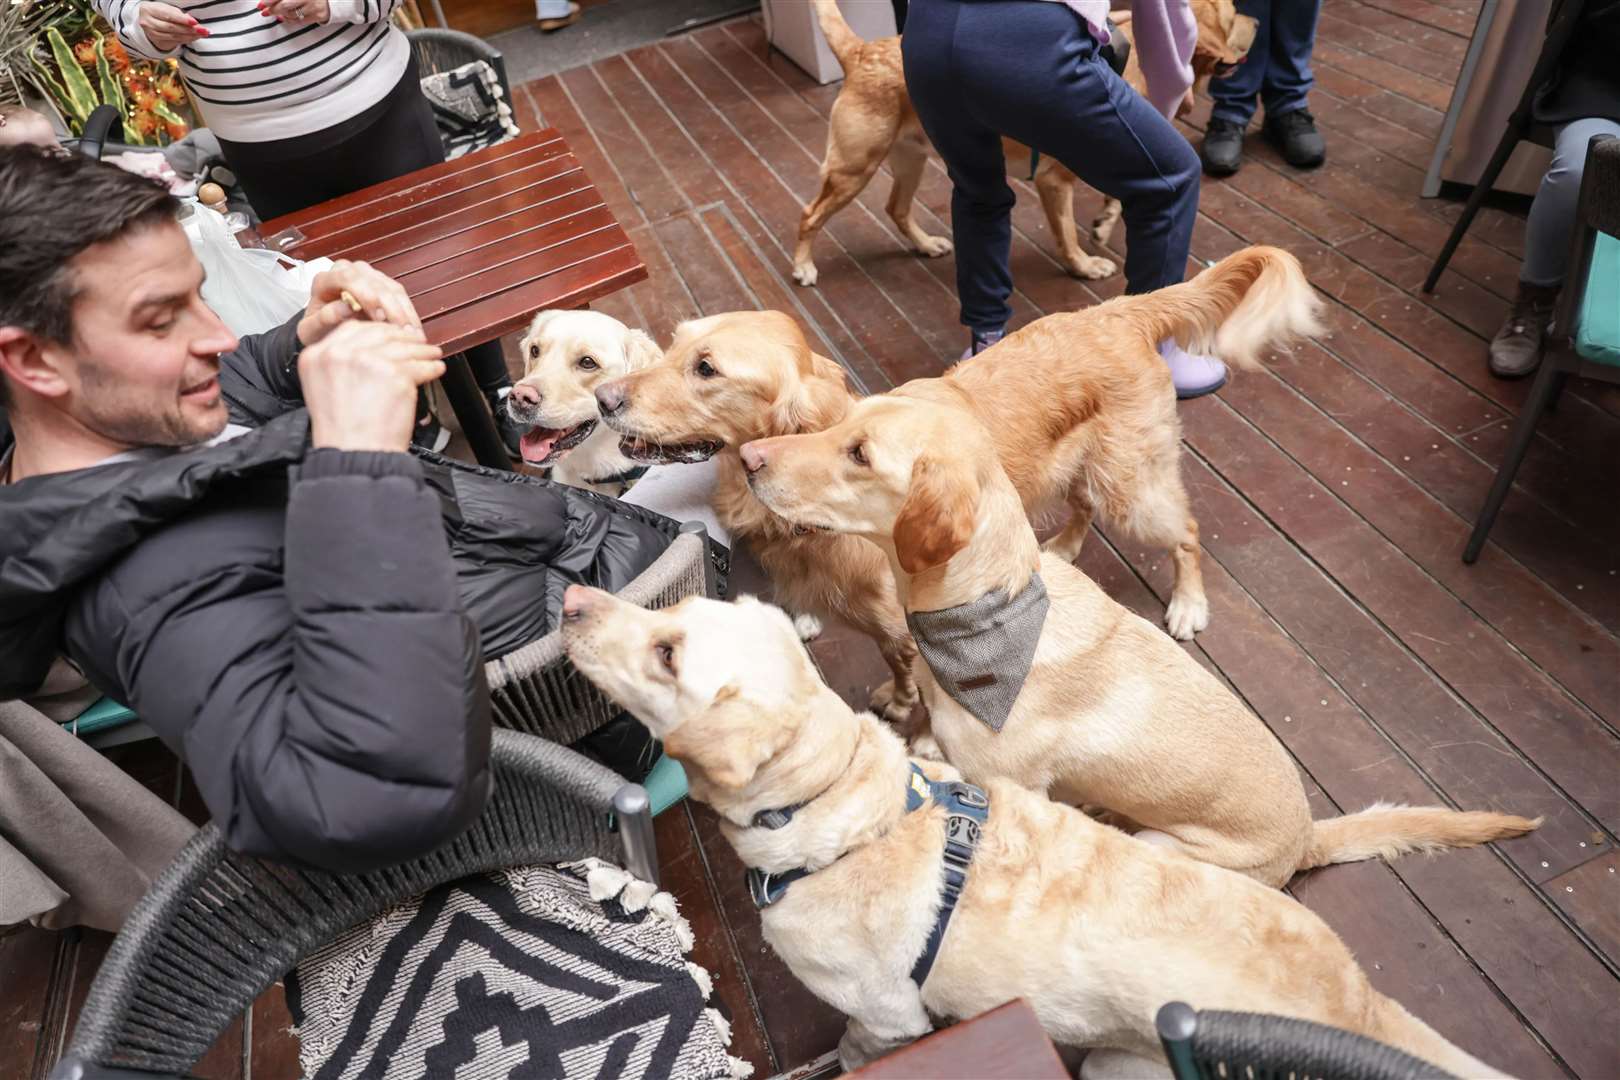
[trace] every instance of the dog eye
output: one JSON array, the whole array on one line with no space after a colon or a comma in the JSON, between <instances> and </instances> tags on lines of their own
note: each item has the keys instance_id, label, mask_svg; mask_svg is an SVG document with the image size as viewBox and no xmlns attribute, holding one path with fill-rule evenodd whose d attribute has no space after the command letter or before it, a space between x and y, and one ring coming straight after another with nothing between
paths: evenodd
<instances>
[{"instance_id":1,"label":"dog eye","mask_svg":"<svg viewBox=\"0 0 1620 1080\"><path fill-rule=\"evenodd\" d=\"M718 374L717 370L712 366L708 360L706 358L700 359L695 368L696 373L701 377L706 379L712 378Z\"/></svg>"},{"instance_id":2,"label":"dog eye","mask_svg":"<svg viewBox=\"0 0 1620 1080\"><path fill-rule=\"evenodd\" d=\"M661 664L671 675L675 675L675 669L673 657L673 649L671 644L661 642L655 645L655 651Z\"/></svg>"},{"instance_id":3,"label":"dog eye","mask_svg":"<svg viewBox=\"0 0 1620 1080\"><path fill-rule=\"evenodd\" d=\"M857 464L863 466L868 466L869 462L865 448L864 443L857 443L850 447L848 453L852 460Z\"/></svg>"},{"instance_id":4,"label":"dog eye","mask_svg":"<svg viewBox=\"0 0 1620 1080\"><path fill-rule=\"evenodd\" d=\"M540 351L537 344L532 344L529 349L529 354L531 358L538 358Z\"/></svg>"},{"instance_id":5,"label":"dog eye","mask_svg":"<svg viewBox=\"0 0 1620 1080\"><path fill-rule=\"evenodd\" d=\"M597 370L599 366L597 361L589 355L585 355L578 360L577 365L580 369L588 371Z\"/></svg>"}]
</instances>

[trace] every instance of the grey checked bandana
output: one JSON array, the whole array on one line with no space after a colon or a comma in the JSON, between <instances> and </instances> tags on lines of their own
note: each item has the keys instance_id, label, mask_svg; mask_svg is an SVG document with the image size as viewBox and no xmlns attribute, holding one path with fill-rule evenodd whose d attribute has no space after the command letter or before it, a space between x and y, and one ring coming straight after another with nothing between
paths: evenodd
<instances>
[{"instance_id":1,"label":"grey checked bandana","mask_svg":"<svg viewBox=\"0 0 1620 1080\"><path fill-rule=\"evenodd\" d=\"M969 603L936 611L907 613L907 623L921 654L941 687L960 705L996 733L1001 730L1029 674L1050 601L1039 573L1032 575L1029 585L1013 598L999 588Z\"/></svg>"}]
</instances>

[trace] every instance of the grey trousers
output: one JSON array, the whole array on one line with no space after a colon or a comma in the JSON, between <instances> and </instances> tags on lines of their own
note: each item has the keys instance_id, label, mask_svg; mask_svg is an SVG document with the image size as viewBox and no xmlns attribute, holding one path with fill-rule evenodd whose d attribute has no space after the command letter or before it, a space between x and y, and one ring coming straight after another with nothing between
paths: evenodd
<instances>
[{"instance_id":1,"label":"grey trousers","mask_svg":"<svg viewBox=\"0 0 1620 1080\"><path fill-rule=\"evenodd\" d=\"M1570 122L1557 129L1553 158L1534 199L1527 223L1524 259L1519 280L1526 285L1548 287L1560 285L1565 276L1588 143L1593 136L1605 134L1620 136L1620 123L1601 118L1588 118Z\"/></svg>"}]
</instances>

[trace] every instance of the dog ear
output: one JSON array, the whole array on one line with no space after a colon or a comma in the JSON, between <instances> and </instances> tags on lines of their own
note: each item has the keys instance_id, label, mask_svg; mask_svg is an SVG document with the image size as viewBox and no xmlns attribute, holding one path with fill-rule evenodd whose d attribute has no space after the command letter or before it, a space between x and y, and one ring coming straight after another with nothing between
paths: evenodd
<instances>
[{"instance_id":1,"label":"dog ear","mask_svg":"<svg viewBox=\"0 0 1620 1080\"><path fill-rule=\"evenodd\" d=\"M627 329L625 349L627 371L637 371L653 365L663 358L663 351L647 333L638 329Z\"/></svg>"},{"instance_id":2,"label":"dog ear","mask_svg":"<svg viewBox=\"0 0 1620 1080\"><path fill-rule=\"evenodd\" d=\"M734 684L723 687L704 711L683 723L664 740L665 749L674 758L692 766L715 788L731 791L741 790L750 782L760 767L782 749L796 732L797 725L787 716L767 716L756 706L744 700Z\"/></svg>"},{"instance_id":3,"label":"dog ear","mask_svg":"<svg viewBox=\"0 0 1620 1080\"><path fill-rule=\"evenodd\" d=\"M903 570L913 574L942 565L968 544L976 526L976 514L980 492L977 477L965 468L948 468L927 457L919 457L913 468L911 486L894 527L893 535L898 560Z\"/></svg>"},{"instance_id":4,"label":"dog ear","mask_svg":"<svg viewBox=\"0 0 1620 1080\"><path fill-rule=\"evenodd\" d=\"M776 406L777 431L786 434L811 433L822 431L843 419L852 401L842 368L832 361L811 353L808 373L800 372L791 391L782 395Z\"/></svg>"}]
</instances>

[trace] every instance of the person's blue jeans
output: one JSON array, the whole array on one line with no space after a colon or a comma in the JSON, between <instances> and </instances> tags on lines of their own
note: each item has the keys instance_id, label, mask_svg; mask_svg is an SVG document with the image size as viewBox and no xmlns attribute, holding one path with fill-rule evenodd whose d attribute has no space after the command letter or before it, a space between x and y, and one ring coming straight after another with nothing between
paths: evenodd
<instances>
[{"instance_id":1,"label":"person's blue jeans","mask_svg":"<svg viewBox=\"0 0 1620 1080\"><path fill-rule=\"evenodd\" d=\"M1210 93L1214 100L1212 118L1246 126L1259 103L1263 103L1267 118L1279 117L1306 107L1308 94L1315 83L1310 64L1321 0L1236 0L1238 12L1258 19L1255 39L1245 61L1226 78L1211 80Z\"/></svg>"},{"instance_id":2,"label":"person's blue jeans","mask_svg":"<svg viewBox=\"0 0 1620 1080\"><path fill-rule=\"evenodd\" d=\"M1005 135L1063 163L1091 187L1120 200L1127 232L1126 292L1145 292L1183 280L1197 207L1200 169L1197 155L1172 125L1108 67L1083 21L1067 5L1040 0L911 0L902 45L907 89L924 128L953 180L952 220L961 321L975 331L1000 330L1010 317L1010 212L1016 198L1006 178L1001 136Z\"/></svg>"},{"instance_id":3,"label":"person's blue jeans","mask_svg":"<svg viewBox=\"0 0 1620 1080\"><path fill-rule=\"evenodd\" d=\"M1531 286L1552 287L1562 283L1566 273L1580 190L1589 143L1595 135L1620 135L1620 124L1605 118L1585 118L1565 124L1556 130L1553 156L1532 204L1526 227L1525 254L1520 274L1520 281Z\"/></svg>"}]
</instances>

